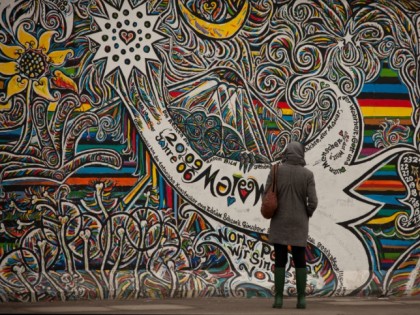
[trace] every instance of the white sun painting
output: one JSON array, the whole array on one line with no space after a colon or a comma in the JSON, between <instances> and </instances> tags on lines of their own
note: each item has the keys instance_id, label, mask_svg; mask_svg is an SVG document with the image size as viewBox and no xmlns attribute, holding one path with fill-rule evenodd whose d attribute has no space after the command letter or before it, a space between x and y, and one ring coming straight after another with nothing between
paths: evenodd
<instances>
[{"instance_id":1,"label":"white sun painting","mask_svg":"<svg viewBox=\"0 0 420 315\"><path fill-rule=\"evenodd\" d=\"M119 11L111 6L106 4L106 8L108 13L108 18L95 17L95 21L99 26L99 31L93 34L88 35L90 39L96 42L99 46L95 55L94 60L98 60L103 58L107 59L105 72L105 76L119 67L123 76L127 79L134 66L143 73L146 73L146 61L152 59L156 60L157 57L152 46L153 43L164 38L154 31L159 15L149 15L147 12L147 2L133 9L127 0L126 0Z\"/></svg>"}]
</instances>

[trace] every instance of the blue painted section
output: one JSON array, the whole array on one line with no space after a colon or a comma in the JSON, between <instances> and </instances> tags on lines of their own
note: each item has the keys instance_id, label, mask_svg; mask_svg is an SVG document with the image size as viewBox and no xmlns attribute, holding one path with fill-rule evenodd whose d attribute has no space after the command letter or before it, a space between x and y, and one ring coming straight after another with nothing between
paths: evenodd
<instances>
[{"instance_id":1,"label":"blue painted section","mask_svg":"<svg viewBox=\"0 0 420 315\"><path fill-rule=\"evenodd\" d=\"M377 92L380 93L401 94L407 94L409 93L406 86L402 84L375 84L371 83L373 84L365 84L362 90L362 92L369 93L373 93Z\"/></svg>"}]
</instances>

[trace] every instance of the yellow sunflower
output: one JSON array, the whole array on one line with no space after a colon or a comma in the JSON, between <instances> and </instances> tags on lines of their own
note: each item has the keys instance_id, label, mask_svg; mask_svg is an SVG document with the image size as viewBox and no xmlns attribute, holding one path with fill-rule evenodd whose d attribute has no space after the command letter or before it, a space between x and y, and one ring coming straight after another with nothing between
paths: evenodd
<instances>
[{"instance_id":1,"label":"yellow sunflower","mask_svg":"<svg viewBox=\"0 0 420 315\"><path fill-rule=\"evenodd\" d=\"M23 91L28 88L28 97L30 94L31 89L38 95L50 101L56 101L50 91L50 86L49 77L57 88L68 88L77 92L77 86L74 81L60 70L55 70L51 75L50 70L50 66L59 66L63 64L69 56L73 56L74 52L70 49L50 51L50 43L55 31L47 31L41 34L39 40L25 30L23 24L19 26L17 33L17 38L19 45L12 46L6 45L0 42L0 50L4 56L12 60L7 62L0 62L0 75L11 76L10 80L6 83L6 98L2 101L7 101L12 96Z\"/></svg>"}]
</instances>

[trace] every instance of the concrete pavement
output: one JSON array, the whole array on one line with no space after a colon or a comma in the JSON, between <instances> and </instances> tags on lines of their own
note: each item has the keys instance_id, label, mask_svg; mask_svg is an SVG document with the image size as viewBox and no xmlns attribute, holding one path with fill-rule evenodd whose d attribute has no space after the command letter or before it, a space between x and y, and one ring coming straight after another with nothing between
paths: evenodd
<instances>
[{"instance_id":1,"label":"concrete pavement","mask_svg":"<svg viewBox=\"0 0 420 315\"><path fill-rule=\"evenodd\" d=\"M285 299L283 309L271 309L272 299L260 298L197 298L175 299L149 299L127 300L84 300L60 302L50 302L20 303L16 302L0 303L0 314L121 314L203 314L255 314L259 315L278 314L344 315L409 315L420 314L420 295L413 297L397 298L393 297L382 299L374 297L365 298L345 297L307 298L308 307L304 310L295 309L296 298L289 297Z\"/></svg>"}]
</instances>

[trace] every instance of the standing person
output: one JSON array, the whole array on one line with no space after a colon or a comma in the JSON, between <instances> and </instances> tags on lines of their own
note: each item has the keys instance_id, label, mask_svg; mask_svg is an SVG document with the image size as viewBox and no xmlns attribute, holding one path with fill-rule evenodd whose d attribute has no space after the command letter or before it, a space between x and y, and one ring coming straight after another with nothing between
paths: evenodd
<instances>
[{"instance_id":1,"label":"standing person","mask_svg":"<svg viewBox=\"0 0 420 315\"><path fill-rule=\"evenodd\" d=\"M285 280L285 269L287 261L288 249L289 244L292 249L292 255L296 273L296 285L298 296L297 308L301 309L306 308L306 302L305 295L307 271L306 264L305 249L307 245L309 218L313 215L318 203L313 172L304 167L306 164L304 157L304 145L298 142L292 142L287 145L284 156L282 160L282 164L277 166L276 174L276 178L274 179L272 170L269 174L265 188L265 194L271 185L272 181L276 179L278 206L277 210L270 223L269 239L270 243L274 245L275 255L275 269L274 273L275 289L275 300L272 308L282 308L283 302L283 295Z\"/></svg>"}]
</instances>

